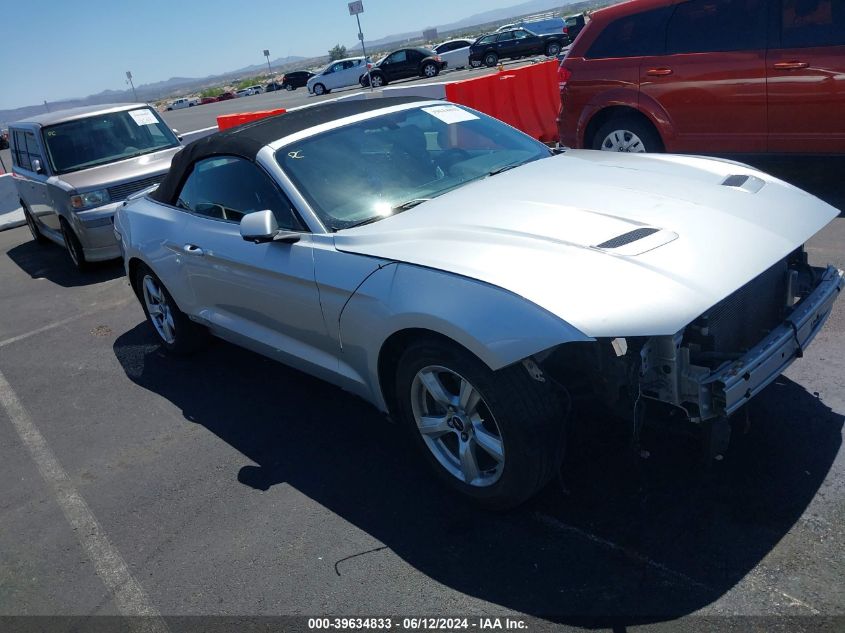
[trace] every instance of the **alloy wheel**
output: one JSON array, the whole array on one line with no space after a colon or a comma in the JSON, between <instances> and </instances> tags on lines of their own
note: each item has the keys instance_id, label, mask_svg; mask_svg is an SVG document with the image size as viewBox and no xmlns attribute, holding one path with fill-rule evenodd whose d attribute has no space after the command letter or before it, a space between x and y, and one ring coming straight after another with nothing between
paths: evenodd
<instances>
[{"instance_id":1,"label":"alloy wheel","mask_svg":"<svg viewBox=\"0 0 845 633\"><path fill-rule=\"evenodd\" d=\"M381 87L383 84L383 80L381 76L377 74L376 75L372 75L370 80L371 82L373 87L376 88Z\"/></svg>"},{"instance_id":2,"label":"alloy wheel","mask_svg":"<svg viewBox=\"0 0 845 633\"><path fill-rule=\"evenodd\" d=\"M642 140L634 133L628 130L614 130L606 136L601 145L601 151L609 151L635 153L645 153L647 150Z\"/></svg>"},{"instance_id":3,"label":"alloy wheel","mask_svg":"<svg viewBox=\"0 0 845 633\"><path fill-rule=\"evenodd\" d=\"M436 74L436 67L432 64L427 64L423 69L425 76L430 78L435 76Z\"/></svg>"},{"instance_id":4,"label":"alloy wheel","mask_svg":"<svg viewBox=\"0 0 845 633\"><path fill-rule=\"evenodd\" d=\"M479 391L461 375L446 367L434 365L425 367L418 371L411 385L411 406L416 425L428 449L443 468L457 479L470 486L485 487L495 484L501 477L505 463L504 443L499 426Z\"/></svg>"},{"instance_id":5,"label":"alloy wheel","mask_svg":"<svg viewBox=\"0 0 845 633\"><path fill-rule=\"evenodd\" d=\"M172 311L168 302L167 297L156 279L148 273L142 280L142 292L145 304L150 320L156 331L163 341L170 345L175 344L175 325Z\"/></svg>"}]
</instances>

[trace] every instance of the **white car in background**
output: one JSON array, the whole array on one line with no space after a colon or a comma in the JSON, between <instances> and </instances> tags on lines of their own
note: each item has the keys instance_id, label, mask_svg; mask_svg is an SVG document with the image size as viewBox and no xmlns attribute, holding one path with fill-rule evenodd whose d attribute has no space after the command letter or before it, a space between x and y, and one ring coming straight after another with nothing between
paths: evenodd
<instances>
[{"instance_id":1,"label":"white car in background","mask_svg":"<svg viewBox=\"0 0 845 633\"><path fill-rule=\"evenodd\" d=\"M464 39L457 39L444 42L437 45L433 49L447 65L447 69L453 69L466 67L470 67L469 58L469 51L472 41Z\"/></svg>"},{"instance_id":2,"label":"white car in background","mask_svg":"<svg viewBox=\"0 0 845 633\"><path fill-rule=\"evenodd\" d=\"M243 97L253 95L254 93L253 89L251 87L249 88L244 88L236 91L235 93L236 97Z\"/></svg>"},{"instance_id":3,"label":"white car in background","mask_svg":"<svg viewBox=\"0 0 845 633\"><path fill-rule=\"evenodd\" d=\"M199 105L199 99L195 98L180 98L173 101L167 106L166 110L175 110L182 109Z\"/></svg>"},{"instance_id":4,"label":"white car in background","mask_svg":"<svg viewBox=\"0 0 845 633\"><path fill-rule=\"evenodd\" d=\"M327 93L334 89L358 85L361 74L366 72L366 61L364 57L354 57L334 61L308 80L306 86L309 93L319 95Z\"/></svg>"}]
</instances>

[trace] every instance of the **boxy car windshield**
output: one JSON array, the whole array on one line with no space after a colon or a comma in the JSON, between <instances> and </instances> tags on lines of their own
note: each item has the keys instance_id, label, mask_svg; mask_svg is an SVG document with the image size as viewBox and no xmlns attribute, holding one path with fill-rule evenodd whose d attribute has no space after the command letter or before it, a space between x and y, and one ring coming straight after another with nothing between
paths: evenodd
<instances>
[{"instance_id":1,"label":"boxy car windshield","mask_svg":"<svg viewBox=\"0 0 845 633\"><path fill-rule=\"evenodd\" d=\"M55 173L62 174L117 161L168 148L179 146L179 141L166 124L150 108L139 108L88 117L46 127L43 132L49 160Z\"/></svg>"}]
</instances>

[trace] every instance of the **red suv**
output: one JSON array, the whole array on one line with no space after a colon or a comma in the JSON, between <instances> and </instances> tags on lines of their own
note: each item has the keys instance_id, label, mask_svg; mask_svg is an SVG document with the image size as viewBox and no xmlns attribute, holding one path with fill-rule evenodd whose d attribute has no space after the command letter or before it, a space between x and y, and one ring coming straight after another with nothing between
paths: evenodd
<instances>
[{"instance_id":1,"label":"red suv","mask_svg":"<svg viewBox=\"0 0 845 633\"><path fill-rule=\"evenodd\" d=\"M562 103L558 123L561 143L570 147L625 151L655 151L721 153L845 153L845 0L633 0L594 12L559 69Z\"/></svg>"}]
</instances>

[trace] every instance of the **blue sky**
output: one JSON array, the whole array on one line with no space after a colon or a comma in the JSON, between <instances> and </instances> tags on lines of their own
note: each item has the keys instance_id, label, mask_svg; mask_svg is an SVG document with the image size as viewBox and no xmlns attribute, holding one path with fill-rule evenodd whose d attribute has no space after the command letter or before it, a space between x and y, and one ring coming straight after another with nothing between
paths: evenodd
<instances>
[{"instance_id":1,"label":"blue sky","mask_svg":"<svg viewBox=\"0 0 845 633\"><path fill-rule=\"evenodd\" d=\"M313 56L323 54L337 42L348 45L357 40L356 20L348 14L347 0L111 0L46 0L4 2L0 40L0 110L60 99L86 96L107 89L126 89L125 72L131 69L136 86L177 76L196 77L228 71L264 61L263 49L268 48L273 59L290 55ZM362 26L367 39L448 23L482 11L518 4L520 0L365 0Z\"/></svg>"}]
</instances>

